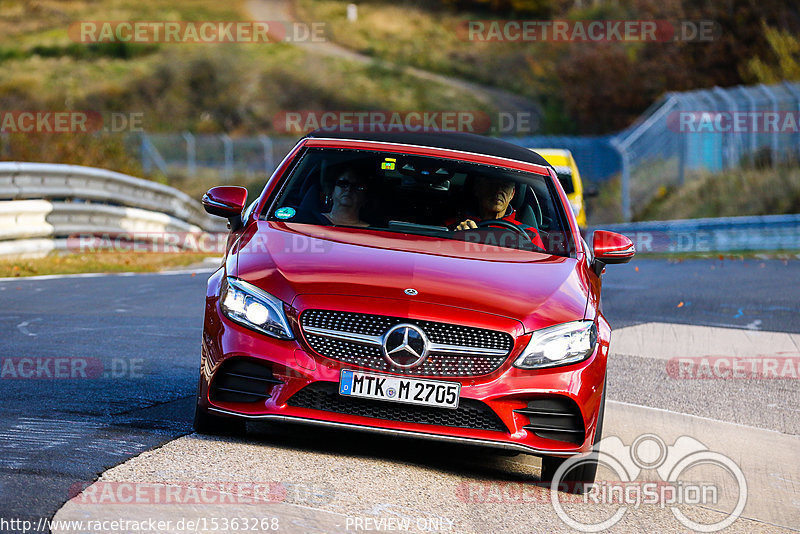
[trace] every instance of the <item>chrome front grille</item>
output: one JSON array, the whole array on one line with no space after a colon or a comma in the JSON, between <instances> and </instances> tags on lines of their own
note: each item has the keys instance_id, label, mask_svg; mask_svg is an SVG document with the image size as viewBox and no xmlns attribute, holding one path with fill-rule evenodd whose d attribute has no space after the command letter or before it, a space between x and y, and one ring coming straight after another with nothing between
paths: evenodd
<instances>
[{"instance_id":1,"label":"chrome front grille","mask_svg":"<svg viewBox=\"0 0 800 534\"><path fill-rule=\"evenodd\" d=\"M301 327L311 348L326 357L350 364L382 371L422 376L472 376L488 374L499 368L508 357L513 347L513 338L509 333L471 327L404 318L323 310L306 310L300 316ZM392 327L402 323L416 325L424 332L429 342L428 357L415 368L403 369L389 363L383 356L381 348L384 334Z\"/></svg>"}]
</instances>

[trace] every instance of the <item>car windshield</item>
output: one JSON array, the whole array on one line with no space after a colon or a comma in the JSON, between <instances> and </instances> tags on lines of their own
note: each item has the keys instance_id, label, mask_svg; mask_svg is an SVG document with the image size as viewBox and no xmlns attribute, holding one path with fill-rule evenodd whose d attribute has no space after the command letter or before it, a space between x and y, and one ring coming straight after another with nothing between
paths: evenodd
<instances>
[{"instance_id":1,"label":"car windshield","mask_svg":"<svg viewBox=\"0 0 800 534\"><path fill-rule=\"evenodd\" d=\"M565 214L549 177L511 169L456 160L390 152L313 148L306 151L283 184L267 215L268 220L341 227L363 227L372 230L459 240L479 244L566 256L572 254L574 245Z\"/></svg>"}]
</instances>

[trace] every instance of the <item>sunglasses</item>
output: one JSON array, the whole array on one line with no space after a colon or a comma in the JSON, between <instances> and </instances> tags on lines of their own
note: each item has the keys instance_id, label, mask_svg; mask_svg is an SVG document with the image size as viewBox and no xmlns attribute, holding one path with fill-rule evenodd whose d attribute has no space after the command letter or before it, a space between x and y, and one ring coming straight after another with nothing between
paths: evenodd
<instances>
[{"instance_id":1,"label":"sunglasses","mask_svg":"<svg viewBox=\"0 0 800 534\"><path fill-rule=\"evenodd\" d=\"M343 190L348 189L354 189L355 191L362 192L366 191L367 187L365 185L361 185L351 182L346 179L339 179L335 182L335 186Z\"/></svg>"}]
</instances>

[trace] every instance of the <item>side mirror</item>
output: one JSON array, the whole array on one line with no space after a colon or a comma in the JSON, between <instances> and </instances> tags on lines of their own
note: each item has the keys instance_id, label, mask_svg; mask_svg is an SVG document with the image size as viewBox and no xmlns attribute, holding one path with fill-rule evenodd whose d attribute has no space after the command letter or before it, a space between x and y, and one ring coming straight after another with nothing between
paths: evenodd
<instances>
[{"instance_id":1,"label":"side mirror","mask_svg":"<svg viewBox=\"0 0 800 534\"><path fill-rule=\"evenodd\" d=\"M245 206L248 192L244 187L234 186L216 186L203 195L202 203L206 212L213 215L228 218L231 231L237 231L243 224L241 216Z\"/></svg>"},{"instance_id":2,"label":"side mirror","mask_svg":"<svg viewBox=\"0 0 800 534\"><path fill-rule=\"evenodd\" d=\"M593 247L594 262L592 266L595 273L599 276L606 264L619 264L629 262L635 254L635 247L632 241L627 237L617 233L606 231L595 231L593 235Z\"/></svg>"}]
</instances>

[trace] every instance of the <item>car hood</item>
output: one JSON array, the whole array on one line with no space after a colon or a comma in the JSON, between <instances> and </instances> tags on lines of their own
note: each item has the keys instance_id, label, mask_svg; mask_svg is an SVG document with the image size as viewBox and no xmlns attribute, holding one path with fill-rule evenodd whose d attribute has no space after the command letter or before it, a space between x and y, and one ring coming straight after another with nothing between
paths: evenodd
<instances>
[{"instance_id":1,"label":"car hood","mask_svg":"<svg viewBox=\"0 0 800 534\"><path fill-rule=\"evenodd\" d=\"M478 311L518 320L529 330L551 324L583 318L587 303L588 289L586 281L579 276L577 259L492 247L455 241L383 232L259 221L256 226L243 234L236 248L236 273L230 273L268 291L287 303L292 303L298 295L333 295L401 299ZM417 293L410 295L405 291L414 289Z\"/></svg>"}]
</instances>

